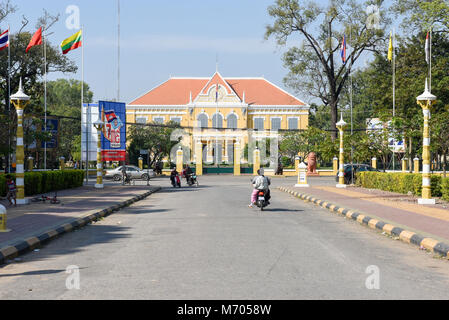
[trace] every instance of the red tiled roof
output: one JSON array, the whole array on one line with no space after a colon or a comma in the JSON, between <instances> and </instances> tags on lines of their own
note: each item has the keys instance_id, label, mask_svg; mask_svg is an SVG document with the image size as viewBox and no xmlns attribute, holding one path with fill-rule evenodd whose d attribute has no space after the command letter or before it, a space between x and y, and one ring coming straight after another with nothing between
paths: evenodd
<instances>
[{"instance_id":1,"label":"red tiled roof","mask_svg":"<svg viewBox=\"0 0 449 320\"><path fill-rule=\"evenodd\" d=\"M190 93L192 93L192 101L203 91L207 92L210 88L205 88L206 84L209 87L216 84L213 80L221 82L222 77L216 78L220 74L216 74L211 78L172 78L163 83L142 96L129 103L129 105L185 105L189 103L190 99ZM229 86L236 93L241 100L243 100L243 91L245 94L245 103L252 105L304 105L306 104L275 85L262 78L223 78Z\"/></svg>"}]
</instances>

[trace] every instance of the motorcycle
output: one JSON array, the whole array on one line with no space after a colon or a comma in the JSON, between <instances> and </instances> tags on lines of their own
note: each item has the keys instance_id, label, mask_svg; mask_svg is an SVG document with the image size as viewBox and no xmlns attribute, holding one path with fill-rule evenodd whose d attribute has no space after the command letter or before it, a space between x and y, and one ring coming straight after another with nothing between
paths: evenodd
<instances>
[{"instance_id":1,"label":"motorcycle","mask_svg":"<svg viewBox=\"0 0 449 320\"><path fill-rule=\"evenodd\" d=\"M256 203L257 207L259 207L262 212L266 206L267 207L269 203L266 199L265 194L266 193L262 190L258 192Z\"/></svg>"},{"instance_id":2,"label":"motorcycle","mask_svg":"<svg viewBox=\"0 0 449 320\"><path fill-rule=\"evenodd\" d=\"M194 173L192 174L190 174L187 179L188 186L196 185L198 187L199 185L196 174Z\"/></svg>"},{"instance_id":3,"label":"motorcycle","mask_svg":"<svg viewBox=\"0 0 449 320\"><path fill-rule=\"evenodd\" d=\"M173 176L170 177L171 183L174 188L177 187L181 188L181 183L180 179L178 175L177 174L174 178Z\"/></svg>"}]
</instances>

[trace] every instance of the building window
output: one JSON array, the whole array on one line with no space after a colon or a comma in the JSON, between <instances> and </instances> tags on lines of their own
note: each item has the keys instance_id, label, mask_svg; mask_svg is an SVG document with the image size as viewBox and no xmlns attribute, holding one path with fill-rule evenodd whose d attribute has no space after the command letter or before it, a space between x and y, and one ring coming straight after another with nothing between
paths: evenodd
<instances>
[{"instance_id":1,"label":"building window","mask_svg":"<svg viewBox=\"0 0 449 320\"><path fill-rule=\"evenodd\" d=\"M237 116L234 114L230 114L227 119L227 128L232 129L237 129Z\"/></svg>"},{"instance_id":2,"label":"building window","mask_svg":"<svg viewBox=\"0 0 449 320\"><path fill-rule=\"evenodd\" d=\"M141 124L146 124L147 120L147 118L145 117L136 117L136 123Z\"/></svg>"},{"instance_id":3,"label":"building window","mask_svg":"<svg viewBox=\"0 0 449 320\"><path fill-rule=\"evenodd\" d=\"M264 130L264 118L254 118L254 129L257 130Z\"/></svg>"},{"instance_id":4,"label":"building window","mask_svg":"<svg viewBox=\"0 0 449 320\"><path fill-rule=\"evenodd\" d=\"M199 115L197 119L198 121L198 126L201 128L207 128L208 126L208 118L206 114L203 113Z\"/></svg>"},{"instance_id":5,"label":"building window","mask_svg":"<svg viewBox=\"0 0 449 320\"><path fill-rule=\"evenodd\" d=\"M276 131L280 130L281 128L281 118L271 118L271 130Z\"/></svg>"},{"instance_id":6,"label":"building window","mask_svg":"<svg viewBox=\"0 0 449 320\"><path fill-rule=\"evenodd\" d=\"M172 117L171 116L170 121L174 122L178 124L181 124L181 117Z\"/></svg>"},{"instance_id":7,"label":"building window","mask_svg":"<svg viewBox=\"0 0 449 320\"><path fill-rule=\"evenodd\" d=\"M220 114L214 114L212 118L212 122L213 128L222 128L223 126L223 116Z\"/></svg>"},{"instance_id":8,"label":"building window","mask_svg":"<svg viewBox=\"0 0 449 320\"><path fill-rule=\"evenodd\" d=\"M153 117L153 121L154 123L163 124L164 122L164 117Z\"/></svg>"},{"instance_id":9,"label":"building window","mask_svg":"<svg viewBox=\"0 0 449 320\"><path fill-rule=\"evenodd\" d=\"M298 128L298 118L289 118L288 121L288 129L291 130L297 130Z\"/></svg>"}]
</instances>

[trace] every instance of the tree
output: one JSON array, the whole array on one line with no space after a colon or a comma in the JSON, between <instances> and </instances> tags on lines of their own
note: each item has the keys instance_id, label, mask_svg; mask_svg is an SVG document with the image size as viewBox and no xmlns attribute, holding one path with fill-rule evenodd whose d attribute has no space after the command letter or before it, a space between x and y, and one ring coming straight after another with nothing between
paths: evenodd
<instances>
[{"instance_id":1,"label":"tree","mask_svg":"<svg viewBox=\"0 0 449 320\"><path fill-rule=\"evenodd\" d=\"M430 30L428 29L433 28L435 32L449 32L449 1L445 0L396 0L394 7L393 7L397 14L405 15L402 25L406 30L414 31Z\"/></svg>"},{"instance_id":2,"label":"tree","mask_svg":"<svg viewBox=\"0 0 449 320\"><path fill-rule=\"evenodd\" d=\"M275 37L279 45L285 45L291 36L297 34L303 38L302 47L291 47L285 54L283 60L290 72L284 80L288 86L309 96L320 99L324 105L330 107L332 136L336 138L337 134L336 127L338 108L340 97L354 64L363 53L369 51L377 52L377 45L385 46L384 32L389 21L382 10L379 28L372 28L366 23L369 17L365 10L370 1L366 2L365 6L354 0L331 1L328 7L321 7L312 1L288 0L277 0L275 5L269 6L268 11L269 15L275 19L274 23L266 28L265 38ZM336 60L343 35L345 35L352 49L348 51L346 62L341 63ZM381 5L385 1L381 0L377 2ZM338 26L343 26L339 31Z\"/></svg>"},{"instance_id":3,"label":"tree","mask_svg":"<svg viewBox=\"0 0 449 320\"><path fill-rule=\"evenodd\" d=\"M179 141L171 141L171 136L174 130L181 127L175 122L170 122L163 126L161 126L154 122L147 126L132 126L129 131L129 139L131 142L128 149L130 156L130 161L134 163L137 162L137 159L140 154L140 150L147 150L149 154L149 167L153 167L156 162L161 161L164 157L169 156L171 150Z\"/></svg>"},{"instance_id":4,"label":"tree","mask_svg":"<svg viewBox=\"0 0 449 320\"><path fill-rule=\"evenodd\" d=\"M64 79L59 79L55 81L48 82L47 87L47 104L49 115L60 117L59 143L57 152L58 156L63 156L68 160L81 160L77 150L81 149L80 148L81 139L77 138L81 136L81 81L72 79L68 80ZM84 82L84 103L93 103L93 93L89 88L88 84ZM43 105L43 96L40 101Z\"/></svg>"}]
</instances>

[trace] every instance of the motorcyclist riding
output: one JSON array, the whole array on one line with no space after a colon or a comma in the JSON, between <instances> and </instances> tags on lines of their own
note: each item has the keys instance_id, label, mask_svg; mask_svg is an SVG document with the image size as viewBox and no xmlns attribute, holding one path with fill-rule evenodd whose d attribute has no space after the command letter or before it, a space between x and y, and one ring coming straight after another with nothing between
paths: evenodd
<instances>
[{"instance_id":1,"label":"motorcyclist riding","mask_svg":"<svg viewBox=\"0 0 449 320\"><path fill-rule=\"evenodd\" d=\"M189 185L189 181L191 181L193 172L189 165L186 165L185 170L185 175L186 181Z\"/></svg>"},{"instance_id":2,"label":"motorcyclist riding","mask_svg":"<svg viewBox=\"0 0 449 320\"><path fill-rule=\"evenodd\" d=\"M271 185L271 180L267 177L264 176L264 170L262 169L257 170L258 175L252 181L252 183L254 187L254 189L251 196L251 202L249 206L251 208L255 205L257 197L259 191L263 190L265 194L265 199L267 202L267 204L270 204L269 200L271 199L269 186Z\"/></svg>"}]
</instances>

